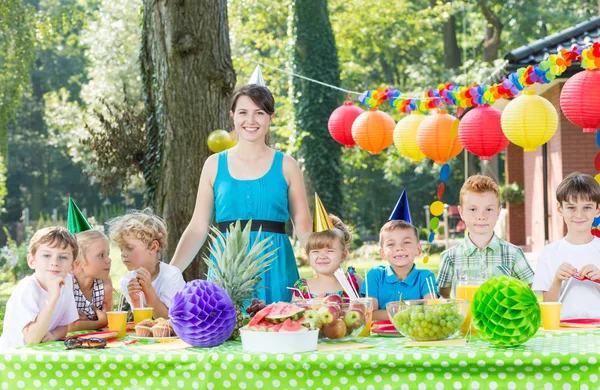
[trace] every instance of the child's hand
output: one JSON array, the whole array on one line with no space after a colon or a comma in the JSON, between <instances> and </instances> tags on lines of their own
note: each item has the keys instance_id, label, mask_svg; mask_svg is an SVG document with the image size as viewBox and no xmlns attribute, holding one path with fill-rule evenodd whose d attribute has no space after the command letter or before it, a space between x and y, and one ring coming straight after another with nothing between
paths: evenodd
<instances>
[{"instance_id":1,"label":"child's hand","mask_svg":"<svg viewBox=\"0 0 600 390\"><path fill-rule=\"evenodd\" d=\"M94 306L92 306L92 307L96 314L99 322L102 323L107 323L107 316L106 312Z\"/></svg>"},{"instance_id":2,"label":"child's hand","mask_svg":"<svg viewBox=\"0 0 600 390\"><path fill-rule=\"evenodd\" d=\"M64 285L64 277L55 277L48 280L47 285L48 294L47 301L51 303L56 303L60 296L61 287Z\"/></svg>"},{"instance_id":3,"label":"child's hand","mask_svg":"<svg viewBox=\"0 0 600 390\"><path fill-rule=\"evenodd\" d=\"M140 284L142 290L147 292L152 286L151 281L152 283L150 272L144 268L140 268L136 270L138 283Z\"/></svg>"},{"instance_id":4,"label":"child's hand","mask_svg":"<svg viewBox=\"0 0 600 390\"><path fill-rule=\"evenodd\" d=\"M129 281L127 288L128 288L128 293L130 297L132 303L132 307L136 308L140 307L140 298L139 293L142 292L142 288L137 278L134 278Z\"/></svg>"},{"instance_id":5,"label":"child's hand","mask_svg":"<svg viewBox=\"0 0 600 390\"><path fill-rule=\"evenodd\" d=\"M558 270L557 271L555 277L555 281L562 281L567 280L576 275L577 273L577 269L572 266L571 264L567 263L562 263Z\"/></svg>"},{"instance_id":6,"label":"child's hand","mask_svg":"<svg viewBox=\"0 0 600 390\"><path fill-rule=\"evenodd\" d=\"M87 315L80 311L78 311L79 316L79 320L87 321L88 320Z\"/></svg>"},{"instance_id":7,"label":"child's hand","mask_svg":"<svg viewBox=\"0 0 600 390\"><path fill-rule=\"evenodd\" d=\"M579 272L579 274L583 277L587 277L588 279L596 281L596 280L600 280L600 270L599 268L592 264L588 264L584 266L583 266Z\"/></svg>"},{"instance_id":8,"label":"child's hand","mask_svg":"<svg viewBox=\"0 0 600 390\"><path fill-rule=\"evenodd\" d=\"M46 333L40 342L45 343L43 342L48 342L55 341L59 339L59 337L51 331Z\"/></svg>"}]
</instances>

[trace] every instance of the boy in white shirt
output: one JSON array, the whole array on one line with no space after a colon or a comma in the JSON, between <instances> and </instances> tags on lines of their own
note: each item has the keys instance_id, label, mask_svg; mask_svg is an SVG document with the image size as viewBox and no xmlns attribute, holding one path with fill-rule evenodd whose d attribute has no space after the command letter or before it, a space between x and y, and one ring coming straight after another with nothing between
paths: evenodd
<instances>
[{"instance_id":1,"label":"boy in white shirt","mask_svg":"<svg viewBox=\"0 0 600 390\"><path fill-rule=\"evenodd\" d=\"M177 267L161 262L160 257L166 248L167 238L166 223L147 209L142 211L133 211L111 221L110 238L120 247L122 260L129 271L120 281L120 287L130 305L134 308L140 307L140 292L142 292L145 299L145 306L153 308L153 318L168 317L168 311L175 293L184 287L185 283L181 271Z\"/></svg>"},{"instance_id":2,"label":"boy in white shirt","mask_svg":"<svg viewBox=\"0 0 600 390\"><path fill-rule=\"evenodd\" d=\"M545 302L554 302L558 300L567 283L563 283L574 277L563 299L561 307L561 319L578 318L600 318L600 284L591 281L600 280L600 238L592 236L591 229L593 220L600 215L600 184L591 176L576 172L571 174L562 181L557 189L558 210L567 227L567 233L564 238L543 248L538 258L538 262L532 288L536 291L541 291ZM584 277L591 280L578 280Z\"/></svg>"},{"instance_id":3,"label":"boy in white shirt","mask_svg":"<svg viewBox=\"0 0 600 390\"><path fill-rule=\"evenodd\" d=\"M27 276L18 283L7 303L4 321L4 330L0 338L0 352L20 346L58 340L66 336L68 325L79 318L73 294L73 282L70 273L74 258L78 255L78 247L76 239L67 229L59 227L50 227L38 230L30 240L27 262L29 267L35 271L33 275Z\"/></svg>"}]
</instances>

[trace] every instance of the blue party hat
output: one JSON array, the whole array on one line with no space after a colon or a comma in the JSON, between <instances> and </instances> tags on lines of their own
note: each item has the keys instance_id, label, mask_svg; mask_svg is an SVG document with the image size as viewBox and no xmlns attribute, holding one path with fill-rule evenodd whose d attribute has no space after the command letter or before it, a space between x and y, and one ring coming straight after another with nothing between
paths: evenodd
<instances>
[{"instance_id":1,"label":"blue party hat","mask_svg":"<svg viewBox=\"0 0 600 390\"><path fill-rule=\"evenodd\" d=\"M403 220L409 223L412 223L407 195L405 190L403 190L401 195L394 208L388 220L390 221L395 220Z\"/></svg>"}]
</instances>

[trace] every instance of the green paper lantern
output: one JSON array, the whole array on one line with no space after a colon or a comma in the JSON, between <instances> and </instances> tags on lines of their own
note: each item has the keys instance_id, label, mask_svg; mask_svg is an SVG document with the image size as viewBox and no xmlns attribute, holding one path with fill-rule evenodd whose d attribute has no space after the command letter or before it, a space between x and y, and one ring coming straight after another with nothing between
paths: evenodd
<instances>
[{"instance_id":1,"label":"green paper lantern","mask_svg":"<svg viewBox=\"0 0 600 390\"><path fill-rule=\"evenodd\" d=\"M536 296L527 284L515 278L506 276L498 276L490 279L481 285L474 296L471 308L473 319L473 324L482 338L497 346L514 346L521 345L535 335L540 326L541 310Z\"/></svg>"},{"instance_id":2,"label":"green paper lantern","mask_svg":"<svg viewBox=\"0 0 600 390\"><path fill-rule=\"evenodd\" d=\"M92 228L88 222L85 217L75 203L72 198L69 198L68 213L67 224L67 228L71 233L75 234L84 231L88 230L92 230Z\"/></svg>"}]
</instances>

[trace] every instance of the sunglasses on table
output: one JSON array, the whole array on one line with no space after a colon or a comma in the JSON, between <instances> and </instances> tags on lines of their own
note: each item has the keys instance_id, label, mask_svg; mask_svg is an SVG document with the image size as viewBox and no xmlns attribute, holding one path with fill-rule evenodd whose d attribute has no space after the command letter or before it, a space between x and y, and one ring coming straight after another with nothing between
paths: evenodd
<instances>
[{"instance_id":1,"label":"sunglasses on table","mask_svg":"<svg viewBox=\"0 0 600 390\"><path fill-rule=\"evenodd\" d=\"M98 338L86 338L88 339L73 337L75 338L70 338L64 341L64 343L67 349L83 348L86 349L101 349L106 347L106 340Z\"/></svg>"}]
</instances>

